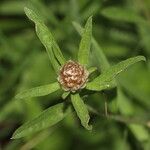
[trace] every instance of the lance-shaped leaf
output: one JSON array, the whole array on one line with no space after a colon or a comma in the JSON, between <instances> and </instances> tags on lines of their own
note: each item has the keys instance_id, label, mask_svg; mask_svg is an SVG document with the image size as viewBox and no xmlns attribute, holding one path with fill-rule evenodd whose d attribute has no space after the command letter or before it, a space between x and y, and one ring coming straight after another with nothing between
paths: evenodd
<instances>
[{"instance_id":1,"label":"lance-shaped leaf","mask_svg":"<svg viewBox=\"0 0 150 150\"><path fill-rule=\"evenodd\" d=\"M71 113L71 111L72 111L70 106L66 108L67 107L63 104L65 103L60 103L58 104L53 106L49 108L44 111L38 116L32 120L30 121L29 121L17 129L14 133L12 137L12 139L16 139L30 135L47 128L52 126L54 125L63 119L67 114Z\"/></svg>"},{"instance_id":2,"label":"lance-shaped leaf","mask_svg":"<svg viewBox=\"0 0 150 150\"><path fill-rule=\"evenodd\" d=\"M112 88L111 84L108 82L104 82L103 84L99 84L95 82L90 82L88 83L87 84L86 89L96 91L102 91L103 90Z\"/></svg>"},{"instance_id":3,"label":"lance-shaped leaf","mask_svg":"<svg viewBox=\"0 0 150 150\"><path fill-rule=\"evenodd\" d=\"M94 50L92 51L94 55L94 56L97 60L99 65L98 67L100 67L98 69L102 72L103 72L109 68L110 66L108 61L100 46L97 42L94 37L92 37L92 41L93 47ZM84 30L81 26L81 25L76 22L73 22L73 25L79 34L82 35Z\"/></svg>"},{"instance_id":4,"label":"lance-shaped leaf","mask_svg":"<svg viewBox=\"0 0 150 150\"><path fill-rule=\"evenodd\" d=\"M87 107L84 103L79 94L78 93L73 95L71 95L71 101L74 108L77 114L81 121L81 123L87 130L91 130L92 128L92 126L90 125L88 125L90 118L89 113Z\"/></svg>"},{"instance_id":5,"label":"lance-shaped leaf","mask_svg":"<svg viewBox=\"0 0 150 150\"><path fill-rule=\"evenodd\" d=\"M30 98L33 97L44 96L54 92L60 89L60 86L58 82L54 82L56 83L52 83L50 84L37 87L24 91L20 93L15 96L16 99Z\"/></svg>"},{"instance_id":6,"label":"lance-shaped leaf","mask_svg":"<svg viewBox=\"0 0 150 150\"><path fill-rule=\"evenodd\" d=\"M93 58L97 60L98 67L97 65L97 67L99 71L103 73L104 72L110 67L110 65L107 59L100 46L97 42L93 36L92 38L92 43L93 47L92 52ZM79 34L82 35L83 33L83 29L80 24L79 24L75 22L73 22L73 25ZM116 85L116 81L114 80L110 83L109 83L111 87L115 87ZM104 84L103 86L105 86Z\"/></svg>"},{"instance_id":7,"label":"lance-shaped leaf","mask_svg":"<svg viewBox=\"0 0 150 150\"><path fill-rule=\"evenodd\" d=\"M84 30L82 34L81 43L80 41L78 56L78 61L82 64L87 66L88 64L89 58L89 54L91 45L92 31L92 17L89 17L89 18L86 23Z\"/></svg>"},{"instance_id":8,"label":"lance-shaped leaf","mask_svg":"<svg viewBox=\"0 0 150 150\"><path fill-rule=\"evenodd\" d=\"M88 83L87 84L86 88L90 90L94 90L98 91L103 90L109 88L111 88L110 83L116 76L127 68L135 63L140 61L144 61L146 60L144 56L136 56L138 57L133 57L126 60L122 61L119 63L111 67L106 71L100 75L92 81Z\"/></svg>"},{"instance_id":9,"label":"lance-shaped leaf","mask_svg":"<svg viewBox=\"0 0 150 150\"><path fill-rule=\"evenodd\" d=\"M46 25L44 23L36 13L30 9L25 7L25 12L29 19L31 19L35 24L36 32L40 40L45 47L49 56L51 62L56 72L58 70L60 66L59 67L59 62L62 66L65 62L65 59L62 54L58 45L54 39L53 35L51 33L48 29ZM57 60L55 58L56 56ZM57 61L58 59L58 63Z\"/></svg>"}]
</instances>

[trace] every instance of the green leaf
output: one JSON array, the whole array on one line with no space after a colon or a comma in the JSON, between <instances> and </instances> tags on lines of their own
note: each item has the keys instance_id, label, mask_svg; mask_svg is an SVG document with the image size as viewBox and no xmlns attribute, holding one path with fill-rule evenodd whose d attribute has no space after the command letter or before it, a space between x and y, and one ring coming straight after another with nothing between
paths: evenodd
<instances>
[{"instance_id":1,"label":"green leaf","mask_svg":"<svg viewBox=\"0 0 150 150\"><path fill-rule=\"evenodd\" d=\"M37 87L24 91L16 95L15 98L18 99L28 98L40 96L44 96L54 92L60 89L60 86L58 82L54 82L56 83L52 83L50 84Z\"/></svg>"},{"instance_id":2,"label":"green leaf","mask_svg":"<svg viewBox=\"0 0 150 150\"><path fill-rule=\"evenodd\" d=\"M112 86L110 84L106 82L106 83L99 84L95 82L89 82L88 84L87 82L86 89L96 91L101 91L107 89L108 89Z\"/></svg>"},{"instance_id":3,"label":"green leaf","mask_svg":"<svg viewBox=\"0 0 150 150\"><path fill-rule=\"evenodd\" d=\"M111 67L106 71L100 75L92 81L88 83L87 84L86 88L90 90L94 90L98 91L106 89L111 88L110 82L119 74L130 66L137 62L141 61L145 61L146 60L144 56L136 56L138 57L133 57L126 60L122 61L119 63Z\"/></svg>"},{"instance_id":4,"label":"green leaf","mask_svg":"<svg viewBox=\"0 0 150 150\"><path fill-rule=\"evenodd\" d=\"M60 121L68 114L71 112L71 107L68 107L66 110L64 109L65 107L64 103L59 103L61 104L58 104L49 108L44 111L38 116L32 120L30 121L29 121L17 129L14 133L12 137L12 139L16 139L27 136L28 135L30 135L47 128L52 126L59 122Z\"/></svg>"},{"instance_id":5,"label":"green leaf","mask_svg":"<svg viewBox=\"0 0 150 150\"><path fill-rule=\"evenodd\" d=\"M145 20L139 15L135 12L129 9L127 9L119 7L108 7L104 9L101 11L101 14L108 18L119 21L123 21L132 23L145 22Z\"/></svg>"},{"instance_id":6,"label":"green leaf","mask_svg":"<svg viewBox=\"0 0 150 150\"><path fill-rule=\"evenodd\" d=\"M97 67L99 71L103 73L104 72L110 67L110 65L105 55L102 50L102 49L95 39L96 38L92 37L92 43L93 47L92 52L93 58L97 60L98 67L97 65ZM82 35L83 33L83 28L80 26L81 25L75 22L73 22L73 25L79 34ZM116 85L116 81L114 80L110 83L109 83L111 87L115 87ZM102 88L106 88L104 86L106 85L103 85Z\"/></svg>"},{"instance_id":7,"label":"green leaf","mask_svg":"<svg viewBox=\"0 0 150 150\"><path fill-rule=\"evenodd\" d=\"M82 35L81 41L79 46L78 59L79 62L84 65L87 66L89 61L89 56L91 44L92 32L92 17L89 17L89 18L86 23L85 28Z\"/></svg>"},{"instance_id":8,"label":"green leaf","mask_svg":"<svg viewBox=\"0 0 150 150\"><path fill-rule=\"evenodd\" d=\"M92 37L93 51L92 52L95 58L96 58L99 65L100 66L97 66L100 71L103 72L109 68L110 66L108 61L100 46L94 38L95 37ZM83 33L83 29L80 24L79 24L75 22L73 22L73 25L79 34L82 35Z\"/></svg>"},{"instance_id":9,"label":"green leaf","mask_svg":"<svg viewBox=\"0 0 150 150\"><path fill-rule=\"evenodd\" d=\"M30 0L27 6L31 7L29 8L35 11L36 12L40 12L40 16L45 20L49 22L51 24L55 26L58 25L58 20L51 9L50 9L45 5L43 5L45 4L41 2L43 1L37 0Z\"/></svg>"},{"instance_id":10,"label":"green leaf","mask_svg":"<svg viewBox=\"0 0 150 150\"><path fill-rule=\"evenodd\" d=\"M81 123L87 130L91 130L92 128L92 126L90 125L88 125L90 118L89 113L87 107L84 103L79 94L78 93L76 94L71 94L71 101L77 114L81 121Z\"/></svg>"},{"instance_id":11,"label":"green leaf","mask_svg":"<svg viewBox=\"0 0 150 150\"><path fill-rule=\"evenodd\" d=\"M53 67L57 73L57 71L58 71L60 67L59 62L62 66L65 62L65 59L62 54L59 47L54 39L54 38L51 33L46 26L42 20L35 12L30 9L25 7L25 9L24 10L29 19L31 19L35 24L36 32L40 40L45 47L49 56L51 62ZM56 56L57 60L55 58ZM58 63L57 61L58 59Z\"/></svg>"}]
</instances>

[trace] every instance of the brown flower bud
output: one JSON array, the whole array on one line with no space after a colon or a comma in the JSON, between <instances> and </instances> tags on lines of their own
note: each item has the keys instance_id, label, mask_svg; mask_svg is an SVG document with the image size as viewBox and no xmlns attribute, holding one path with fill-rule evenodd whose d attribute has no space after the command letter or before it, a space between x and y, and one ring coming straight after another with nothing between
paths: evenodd
<instances>
[{"instance_id":1,"label":"brown flower bud","mask_svg":"<svg viewBox=\"0 0 150 150\"><path fill-rule=\"evenodd\" d=\"M70 91L74 92L85 87L86 85L86 83L88 79L89 74L85 67L76 62L69 60L60 70L58 78L58 82L61 84L62 88L66 91Z\"/></svg>"}]
</instances>

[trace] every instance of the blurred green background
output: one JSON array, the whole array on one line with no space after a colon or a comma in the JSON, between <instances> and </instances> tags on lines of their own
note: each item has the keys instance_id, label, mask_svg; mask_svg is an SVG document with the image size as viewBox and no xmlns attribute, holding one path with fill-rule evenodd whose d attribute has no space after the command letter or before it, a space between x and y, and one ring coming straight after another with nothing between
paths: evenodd
<instances>
[{"instance_id":1,"label":"blurred green background","mask_svg":"<svg viewBox=\"0 0 150 150\"><path fill-rule=\"evenodd\" d=\"M0 150L27 150L31 149L40 150L81 150L85 149L90 150L149 150L150 148L150 67L150 0L1 0L0 3ZM119 118L109 118L91 114L91 122L94 126L93 132L89 132L82 128L79 121L75 115L69 116L52 128L47 129L32 136L17 140L11 140L12 133L21 125L39 114L42 110L64 100L59 98L61 94L56 92L47 96L36 98L14 101L14 96L20 91L33 87L53 82L56 78L55 74L52 68L45 50L35 33L34 24L28 20L24 13L24 6L29 6L35 10L44 20L56 39L63 53L67 59L71 58L75 59L77 54L80 37L72 25L73 20L83 25L89 16L93 14L93 35L98 42L111 65L115 64L124 59L138 55L144 55L147 59L147 63L139 63L133 66L123 73L117 79L119 88L109 91L107 95L108 111ZM96 93L89 96L86 102L101 113L104 113L104 104L105 100L101 93ZM91 55L91 64L98 66L98 61Z\"/></svg>"}]
</instances>

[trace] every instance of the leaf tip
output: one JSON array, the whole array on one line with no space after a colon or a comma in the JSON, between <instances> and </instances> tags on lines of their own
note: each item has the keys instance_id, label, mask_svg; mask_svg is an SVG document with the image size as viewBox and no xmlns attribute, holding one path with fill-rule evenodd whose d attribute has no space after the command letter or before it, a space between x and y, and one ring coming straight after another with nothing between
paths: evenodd
<instances>
[{"instance_id":1,"label":"leaf tip","mask_svg":"<svg viewBox=\"0 0 150 150\"><path fill-rule=\"evenodd\" d=\"M10 139L12 140L17 139L19 138L17 136L16 133L15 131Z\"/></svg>"},{"instance_id":2,"label":"leaf tip","mask_svg":"<svg viewBox=\"0 0 150 150\"><path fill-rule=\"evenodd\" d=\"M13 136L9 139L14 140L15 138Z\"/></svg>"},{"instance_id":3,"label":"leaf tip","mask_svg":"<svg viewBox=\"0 0 150 150\"><path fill-rule=\"evenodd\" d=\"M18 99L17 94L14 98L14 100L18 100L19 98Z\"/></svg>"},{"instance_id":4,"label":"leaf tip","mask_svg":"<svg viewBox=\"0 0 150 150\"><path fill-rule=\"evenodd\" d=\"M30 16L31 11L28 7L24 7L24 11L27 17L30 18L29 16Z\"/></svg>"},{"instance_id":5,"label":"leaf tip","mask_svg":"<svg viewBox=\"0 0 150 150\"><path fill-rule=\"evenodd\" d=\"M144 55L143 57L143 61L146 61L146 57Z\"/></svg>"},{"instance_id":6,"label":"leaf tip","mask_svg":"<svg viewBox=\"0 0 150 150\"><path fill-rule=\"evenodd\" d=\"M142 61L146 61L146 57L142 55L140 55L136 57L138 58Z\"/></svg>"},{"instance_id":7,"label":"leaf tip","mask_svg":"<svg viewBox=\"0 0 150 150\"><path fill-rule=\"evenodd\" d=\"M28 7L25 6L24 9L25 13L28 9Z\"/></svg>"},{"instance_id":8,"label":"leaf tip","mask_svg":"<svg viewBox=\"0 0 150 150\"><path fill-rule=\"evenodd\" d=\"M20 94L21 93L19 93L15 95L14 99L16 100L21 99Z\"/></svg>"},{"instance_id":9,"label":"leaf tip","mask_svg":"<svg viewBox=\"0 0 150 150\"><path fill-rule=\"evenodd\" d=\"M24 11L26 15L31 21L35 22L36 19L37 21L37 16L33 10L27 7L24 7Z\"/></svg>"},{"instance_id":10,"label":"leaf tip","mask_svg":"<svg viewBox=\"0 0 150 150\"><path fill-rule=\"evenodd\" d=\"M26 15L27 15L30 10L28 7L24 7L24 11Z\"/></svg>"},{"instance_id":11,"label":"leaf tip","mask_svg":"<svg viewBox=\"0 0 150 150\"><path fill-rule=\"evenodd\" d=\"M91 16L89 16L88 20L91 20L92 22L93 16L92 14Z\"/></svg>"},{"instance_id":12,"label":"leaf tip","mask_svg":"<svg viewBox=\"0 0 150 150\"><path fill-rule=\"evenodd\" d=\"M88 125L87 127L86 125L86 129L90 131L94 128L93 127L92 125Z\"/></svg>"},{"instance_id":13,"label":"leaf tip","mask_svg":"<svg viewBox=\"0 0 150 150\"><path fill-rule=\"evenodd\" d=\"M88 18L87 23L88 21L91 25L92 24L93 16L92 15Z\"/></svg>"}]
</instances>

